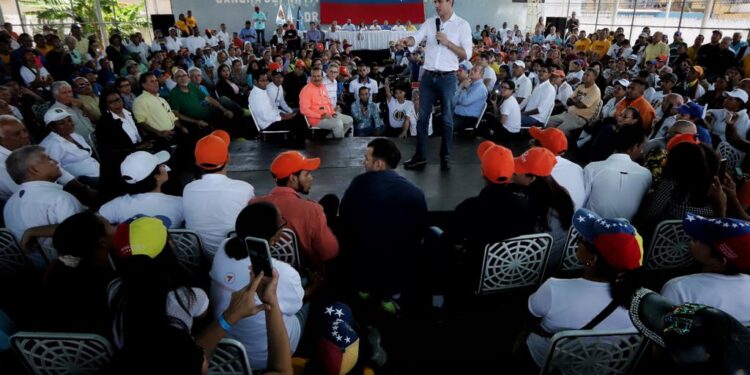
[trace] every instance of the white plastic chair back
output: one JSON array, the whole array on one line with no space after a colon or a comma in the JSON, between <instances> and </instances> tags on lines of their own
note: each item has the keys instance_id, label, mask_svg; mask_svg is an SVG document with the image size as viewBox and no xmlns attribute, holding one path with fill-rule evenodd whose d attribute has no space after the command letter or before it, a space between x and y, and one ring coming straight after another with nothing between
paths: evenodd
<instances>
[{"instance_id":1,"label":"white plastic chair back","mask_svg":"<svg viewBox=\"0 0 750 375\"><path fill-rule=\"evenodd\" d=\"M684 231L681 220L667 220L659 223L656 228L648 251L644 256L644 268L648 270L663 270L685 268L691 266L696 262L688 250L688 246L691 239Z\"/></svg>"},{"instance_id":2,"label":"white plastic chair back","mask_svg":"<svg viewBox=\"0 0 750 375\"><path fill-rule=\"evenodd\" d=\"M647 345L648 341L634 329L632 330L606 331L576 330L558 332L550 340L550 348L540 374L546 374L558 372L568 375L615 374L629 374L637 364Z\"/></svg>"},{"instance_id":3,"label":"white plastic chair back","mask_svg":"<svg viewBox=\"0 0 750 375\"><path fill-rule=\"evenodd\" d=\"M32 332L19 332L11 337L11 344L14 350L29 372L38 375L65 374L85 375L98 373L102 367L110 361L113 353L112 347L106 338L95 334L70 333Z\"/></svg>"},{"instance_id":4,"label":"white plastic chair back","mask_svg":"<svg viewBox=\"0 0 750 375\"><path fill-rule=\"evenodd\" d=\"M258 132L262 139L265 139L266 136L270 134L284 134L285 136L289 134L291 132L288 130L263 130L260 126L253 111L249 109L250 114L254 124Z\"/></svg>"},{"instance_id":5,"label":"white plastic chair back","mask_svg":"<svg viewBox=\"0 0 750 375\"><path fill-rule=\"evenodd\" d=\"M210 361L208 372L209 375L252 375L253 373L243 344L234 339L224 338L220 342Z\"/></svg>"},{"instance_id":6,"label":"white plastic chair back","mask_svg":"<svg viewBox=\"0 0 750 375\"><path fill-rule=\"evenodd\" d=\"M488 294L523 288L530 288L538 286L543 279L544 271L546 267L553 240L549 234L541 233L540 234L526 235L516 237L497 243L486 245L481 269L481 273L476 293L480 295Z\"/></svg>"},{"instance_id":7,"label":"white plastic chair back","mask_svg":"<svg viewBox=\"0 0 750 375\"><path fill-rule=\"evenodd\" d=\"M720 157L727 160L727 170L732 170L741 164L744 154L740 151L735 148L725 141L721 141L717 146L716 150Z\"/></svg>"},{"instance_id":8,"label":"white plastic chair back","mask_svg":"<svg viewBox=\"0 0 750 375\"><path fill-rule=\"evenodd\" d=\"M572 225L568 232L562 258L560 264L559 271L564 272L575 271L583 269L583 264L578 259L576 255L579 239L578 233Z\"/></svg>"},{"instance_id":9,"label":"white plastic chair back","mask_svg":"<svg viewBox=\"0 0 750 375\"><path fill-rule=\"evenodd\" d=\"M296 234L291 228L284 228L280 237L275 245L270 250L272 257L280 261L290 264L296 269L300 270L300 259L298 242Z\"/></svg>"},{"instance_id":10,"label":"white plastic chair back","mask_svg":"<svg viewBox=\"0 0 750 375\"><path fill-rule=\"evenodd\" d=\"M30 265L27 260L26 257L18 244L12 232L4 228L0 228L0 279L17 277L21 275Z\"/></svg>"},{"instance_id":11,"label":"white plastic chair back","mask_svg":"<svg viewBox=\"0 0 750 375\"><path fill-rule=\"evenodd\" d=\"M197 233L187 229L169 229L169 235L172 241L172 250L177 259L180 266L191 274L196 275L200 273L203 265L203 256L204 252L201 240Z\"/></svg>"}]
</instances>

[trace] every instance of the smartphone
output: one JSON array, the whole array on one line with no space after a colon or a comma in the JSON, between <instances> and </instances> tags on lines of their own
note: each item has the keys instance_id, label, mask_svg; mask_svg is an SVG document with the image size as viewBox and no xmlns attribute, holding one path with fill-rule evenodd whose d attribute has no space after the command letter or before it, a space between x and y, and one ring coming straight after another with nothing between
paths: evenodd
<instances>
[{"instance_id":1,"label":"smartphone","mask_svg":"<svg viewBox=\"0 0 750 375\"><path fill-rule=\"evenodd\" d=\"M272 267L270 249L268 242L266 240L254 237L246 237L244 241L251 263L253 274L257 275L263 272L265 276L271 277L272 273Z\"/></svg>"},{"instance_id":2,"label":"smartphone","mask_svg":"<svg viewBox=\"0 0 750 375\"><path fill-rule=\"evenodd\" d=\"M721 179L723 179L726 173L727 161L727 159L721 159L720 162L718 173L718 177Z\"/></svg>"}]
</instances>

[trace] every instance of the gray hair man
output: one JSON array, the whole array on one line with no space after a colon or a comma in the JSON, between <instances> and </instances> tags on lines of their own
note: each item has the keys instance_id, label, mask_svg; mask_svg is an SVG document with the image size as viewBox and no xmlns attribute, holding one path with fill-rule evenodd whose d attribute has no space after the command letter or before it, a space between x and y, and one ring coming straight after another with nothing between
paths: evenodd
<instances>
[{"instance_id":1,"label":"gray hair man","mask_svg":"<svg viewBox=\"0 0 750 375\"><path fill-rule=\"evenodd\" d=\"M72 119L75 127L74 132L87 139L95 128L90 119L84 113L82 109L83 105L81 101L75 98L72 87L66 81L56 81L51 86L51 90L55 103L47 110L50 111L60 108L71 114Z\"/></svg>"}]
</instances>

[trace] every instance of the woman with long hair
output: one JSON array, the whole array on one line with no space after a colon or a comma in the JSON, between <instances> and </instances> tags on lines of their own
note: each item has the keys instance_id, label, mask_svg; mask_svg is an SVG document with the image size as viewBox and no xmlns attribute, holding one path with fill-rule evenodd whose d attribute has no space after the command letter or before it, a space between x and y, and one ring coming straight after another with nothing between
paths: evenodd
<instances>
[{"instance_id":1,"label":"woman with long hair","mask_svg":"<svg viewBox=\"0 0 750 375\"><path fill-rule=\"evenodd\" d=\"M513 177L513 183L522 187L528 197L532 215L535 220L535 230L548 233L553 237L553 247L548 262L548 268L552 269L556 268L564 250L567 232L570 227L574 208L573 202L567 190L558 184L552 176L552 170L557 162L555 155L547 149L542 147L532 147L519 157L515 158L515 173Z\"/></svg>"},{"instance_id":2,"label":"woman with long hair","mask_svg":"<svg viewBox=\"0 0 750 375\"><path fill-rule=\"evenodd\" d=\"M218 80L216 84L216 90L219 97L225 97L229 98L237 104L243 107L247 105L247 101L244 96L242 88L231 79L232 70L227 64L221 64L218 69Z\"/></svg>"}]
</instances>

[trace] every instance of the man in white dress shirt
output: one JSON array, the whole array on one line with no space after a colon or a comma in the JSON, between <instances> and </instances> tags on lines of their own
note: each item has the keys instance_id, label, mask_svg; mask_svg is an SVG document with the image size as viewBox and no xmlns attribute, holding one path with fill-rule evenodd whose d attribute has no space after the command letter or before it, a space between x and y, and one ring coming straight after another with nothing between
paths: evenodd
<instances>
[{"instance_id":1,"label":"man in white dress shirt","mask_svg":"<svg viewBox=\"0 0 750 375\"><path fill-rule=\"evenodd\" d=\"M341 30L346 31L355 31L357 30L357 26L352 23L350 17L345 24L341 26Z\"/></svg>"},{"instance_id":2,"label":"man in white dress shirt","mask_svg":"<svg viewBox=\"0 0 750 375\"><path fill-rule=\"evenodd\" d=\"M206 41L201 35L199 29L195 28L192 35L188 37L183 40L183 46L187 48L190 55L195 55L197 50L200 49L202 50L206 45Z\"/></svg>"},{"instance_id":3,"label":"man in white dress shirt","mask_svg":"<svg viewBox=\"0 0 750 375\"><path fill-rule=\"evenodd\" d=\"M307 131L307 127L303 119L295 112L281 114L278 108L274 107L266 91L266 89L269 84L268 73L259 73L257 77L254 81L254 87L251 91L248 100L250 109L256 122L257 127L263 131L281 131L283 130L291 132L293 139L297 140L299 146L304 147L304 141Z\"/></svg>"},{"instance_id":4,"label":"man in white dress shirt","mask_svg":"<svg viewBox=\"0 0 750 375\"><path fill-rule=\"evenodd\" d=\"M98 186L98 181L100 173L100 166L98 161L92 156L93 148L88 144L84 138L73 132L74 127L71 115L60 107L47 111L44 117L45 124L50 129L50 133L40 142L40 146L44 147L47 154L62 165L66 169L85 183L91 186Z\"/></svg>"},{"instance_id":5,"label":"man in white dress shirt","mask_svg":"<svg viewBox=\"0 0 750 375\"><path fill-rule=\"evenodd\" d=\"M267 85L266 92L270 100L273 107L279 109L283 113L290 113L294 112L294 109L290 107L287 103L284 98L284 88L283 90L284 75L277 70L271 71L271 77L272 81Z\"/></svg>"},{"instance_id":6,"label":"man in white dress shirt","mask_svg":"<svg viewBox=\"0 0 750 375\"><path fill-rule=\"evenodd\" d=\"M12 152L6 161L7 172L16 184L20 185L19 190L14 193L6 203L3 213L6 228L19 240L27 229L40 226L58 224L70 216L83 211L85 207L72 195L64 191L61 185L54 183L61 177L62 173L57 162L51 159L40 146L24 146ZM41 251L34 251L28 255L32 263L38 267L44 267L45 261ZM50 239L41 241L42 247L47 258L55 258L57 254L52 247Z\"/></svg>"},{"instance_id":7,"label":"man in white dress shirt","mask_svg":"<svg viewBox=\"0 0 750 375\"><path fill-rule=\"evenodd\" d=\"M426 165L426 154L428 123L435 103L439 97L443 103L442 110L444 127L441 145L441 170L450 170L450 151L453 133L453 109L452 99L457 88L457 80L456 73L459 63L471 57L473 47L470 23L454 13L453 6L454 0L434 0L437 16L428 18L413 37L408 37L399 41L413 53L421 42L426 41L424 65L424 72L420 79L420 92L421 96L417 129L417 145L415 155L403 165L407 169L423 169Z\"/></svg>"},{"instance_id":8,"label":"man in white dress shirt","mask_svg":"<svg viewBox=\"0 0 750 375\"><path fill-rule=\"evenodd\" d=\"M530 96L520 104L522 111L522 126L540 125L544 127L554 107L556 94L555 88L549 80L551 74L552 68L546 65L539 68L538 76L540 81L539 85L535 87Z\"/></svg>"},{"instance_id":9,"label":"man in white dress shirt","mask_svg":"<svg viewBox=\"0 0 750 375\"><path fill-rule=\"evenodd\" d=\"M584 170L584 178L586 191L588 198L585 207L606 218L622 218L631 220L638 210L643 196L652 184L652 176L651 172L633 161L641 155L645 140L645 136L641 127L637 126L623 126L615 136L615 153L605 160L588 164Z\"/></svg>"},{"instance_id":10,"label":"man in white dress shirt","mask_svg":"<svg viewBox=\"0 0 750 375\"><path fill-rule=\"evenodd\" d=\"M217 32L216 36L219 40L220 41L224 42L225 49L226 48L228 48L231 44L232 37L230 33L228 33L226 29L226 26L223 22L220 26L220 30Z\"/></svg>"},{"instance_id":11,"label":"man in white dress shirt","mask_svg":"<svg viewBox=\"0 0 750 375\"><path fill-rule=\"evenodd\" d=\"M329 97L331 101L331 105L335 108L338 102L338 90L339 84L338 79L340 66L334 62L329 64L326 73L326 75L323 80L323 83L326 87L327 92Z\"/></svg>"},{"instance_id":12,"label":"man in white dress shirt","mask_svg":"<svg viewBox=\"0 0 750 375\"><path fill-rule=\"evenodd\" d=\"M197 142L195 149L196 165L204 172L201 178L186 185L183 192L185 227L196 232L201 239L207 256L212 258L217 249L229 232L233 231L237 217L240 212L254 196L254 187L247 182L228 178L227 173L230 162L228 148L228 140L215 135L207 135Z\"/></svg>"},{"instance_id":13,"label":"man in white dress shirt","mask_svg":"<svg viewBox=\"0 0 750 375\"><path fill-rule=\"evenodd\" d=\"M177 52L183 47L182 38L178 36L176 28L172 27L169 30L169 35L165 39L165 45L168 51L172 51Z\"/></svg>"}]
</instances>

